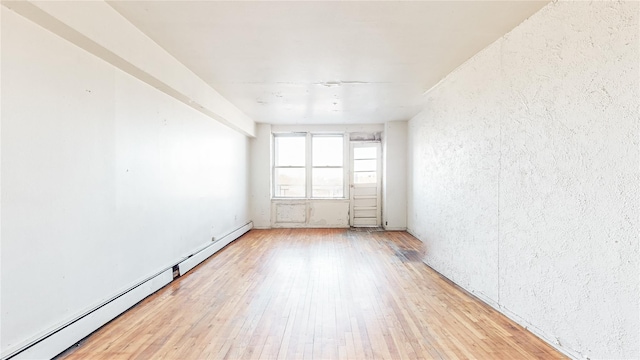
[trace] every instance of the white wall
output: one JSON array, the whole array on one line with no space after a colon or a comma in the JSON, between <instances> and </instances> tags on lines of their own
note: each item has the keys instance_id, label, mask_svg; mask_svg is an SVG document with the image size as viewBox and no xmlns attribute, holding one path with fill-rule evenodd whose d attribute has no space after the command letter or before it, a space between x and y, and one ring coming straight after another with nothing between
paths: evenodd
<instances>
[{"instance_id":1,"label":"white wall","mask_svg":"<svg viewBox=\"0 0 640 360\"><path fill-rule=\"evenodd\" d=\"M349 228L349 199L272 199L271 218L271 227L276 228Z\"/></svg>"},{"instance_id":2,"label":"white wall","mask_svg":"<svg viewBox=\"0 0 640 360\"><path fill-rule=\"evenodd\" d=\"M407 204L407 138L407 121L395 121L386 123L382 137L383 157L382 206L382 224L385 229L390 230L406 230Z\"/></svg>"},{"instance_id":3,"label":"white wall","mask_svg":"<svg viewBox=\"0 0 640 360\"><path fill-rule=\"evenodd\" d=\"M145 34L127 20L104 0L78 1L25 1L3 1L2 5L23 16L142 81L152 86L188 106L248 136L255 136L255 122L232 104Z\"/></svg>"},{"instance_id":4,"label":"white wall","mask_svg":"<svg viewBox=\"0 0 640 360\"><path fill-rule=\"evenodd\" d=\"M408 228L427 245L426 263L495 306L573 356L589 358L640 358L639 221L639 68L639 2L562 2L552 3L456 70L427 94L425 110L410 122L409 197Z\"/></svg>"},{"instance_id":5,"label":"white wall","mask_svg":"<svg viewBox=\"0 0 640 360\"><path fill-rule=\"evenodd\" d=\"M1 352L5 354L69 320L172 264L189 254L249 221L248 192L248 138L223 125L1 6L2 12L2 123L1 302Z\"/></svg>"},{"instance_id":6,"label":"white wall","mask_svg":"<svg viewBox=\"0 0 640 360\"><path fill-rule=\"evenodd\" d=\"M255 228L262 229L267 229L271 227L271 181L271 124L256 124L256 137L250 140L251 156L251 209L252 219Z\"/></svg>"}]
</instances>

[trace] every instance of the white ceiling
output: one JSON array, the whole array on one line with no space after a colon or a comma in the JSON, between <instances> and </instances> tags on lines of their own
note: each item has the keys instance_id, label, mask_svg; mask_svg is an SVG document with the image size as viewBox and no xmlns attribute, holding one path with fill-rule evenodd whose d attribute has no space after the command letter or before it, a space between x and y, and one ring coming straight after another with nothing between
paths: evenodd
<instances>
[{"instance_id":1,"label":"white ceiling","mask_svg":"<svg viewBox=\"0 0 640 360\"><path fill-rule=\"evenodd\" d=\"M318 1L147 1L110 1L114 8L234 104L257 122L277 124L343 124L380 123L396 120L408 120L420 111L424 93L463 62L506 33L545 5L548 1Z\"/></svg>"}]
</instances>

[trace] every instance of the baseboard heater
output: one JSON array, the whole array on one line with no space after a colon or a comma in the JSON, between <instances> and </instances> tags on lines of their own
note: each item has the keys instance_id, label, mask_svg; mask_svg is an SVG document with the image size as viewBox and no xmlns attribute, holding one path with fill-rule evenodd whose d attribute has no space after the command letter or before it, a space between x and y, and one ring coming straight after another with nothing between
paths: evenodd
<instances>
[{"instance_id":1,"label":"baseboard heater","mask_svg":"<svg viewBox=\"0 0 640 360\"><path fill-rule=\"evenodd\" d=\"M15 349L9 349L6 354L2 354L1 360L36 359L51 359L98 329L147 297L173 281L174 277L173 270L177 265L180 276L186 273L215 253L253 228L253 222L248 223L219 238L185 258L124 291L77 317L33 340Z\"/></svg>"},{"instance_id":2,"label":"baseboard heater","mask_svg":"<svg viewBox=\"0 0 640 360\"><path fill-rule=\"evenodd\" d=\"M250 230L253 226L252 221L243 226L218 239L216 239L210 244L201 249L183 261L178 264L179 271L180 275L185 274L203 261L224 247L231 242Z\"/></svg>"}]
</instances>

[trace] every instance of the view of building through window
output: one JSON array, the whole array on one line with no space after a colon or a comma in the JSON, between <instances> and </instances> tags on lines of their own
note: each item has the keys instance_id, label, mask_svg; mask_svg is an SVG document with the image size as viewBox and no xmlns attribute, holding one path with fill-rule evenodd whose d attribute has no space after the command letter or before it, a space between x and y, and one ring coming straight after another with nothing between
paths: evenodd
<instances>
[{"instance_id":1,"label":"view of building through window","mask_svg":"<svg viewBox=\"0 0 640 360\"><path fill-rule=\"evenodd\" d=\"M343 162L344 156L343 147L344 141L341 135L326 136L320 135L313 135L312 140L312 197L331 198L342 198L344 193L344 177Z\"/></svg>"},{"instance_id":2,"label":"view of building through window","mask_svg":"<svg viewBox=\"0 0 640 360\"><path fill-rule=\"evenodd\" d=\"M285 136L278 136L274 137L274 197L293 197L297 198L306 196L306 136L302 135L289 135Z\"/></svg>"},{"instance_id":3,"label":"view of building through window","mask_svg":"<svg viewBox=\"0 0 640 360\"><path fill-rule=\"evenodd\" d=\"M354 148L353 159L353 164L354 184L374 184L377 180L377 157L376 148L369 147L367 148Z\"/></svg>"},{"instance_id":4,"label":"view of building through window","mask_svg":"<svg viewBox=\"0 0 640 360\"><path fill-rule=\"evenodd\" d=\"M274 139L274 197L297 198L304 198L308 196L315 198L344 198L344 135L304 134L275 134ZM310 142L310 146L306 145Z\"/></svg>"}]
</instances>

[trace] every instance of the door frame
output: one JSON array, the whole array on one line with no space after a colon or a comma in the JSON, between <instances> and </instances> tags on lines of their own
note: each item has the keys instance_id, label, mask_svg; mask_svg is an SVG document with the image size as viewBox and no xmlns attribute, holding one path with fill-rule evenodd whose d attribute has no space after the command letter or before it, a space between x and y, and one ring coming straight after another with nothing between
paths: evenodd
<instances>
[{"instance_id":1,"label":"door frame","mask_svg":"<svg viewBox=\"0 0 640 360\"><path fill-rule=\"evenodd\" d=\"M361 147L369 147L376 146L376 187L377 191L376 200L376 225L360 226L358 227L380 227L382 224L382 211L381 207L382 203L381 199L382 193L382 145L380 141L351 141L349 149L349 225L354 228L354 217L355 213L354 208L354 198L355 190L354 177L355 173L354 168L354 148Z\"/></svg>"}]
</instances>

